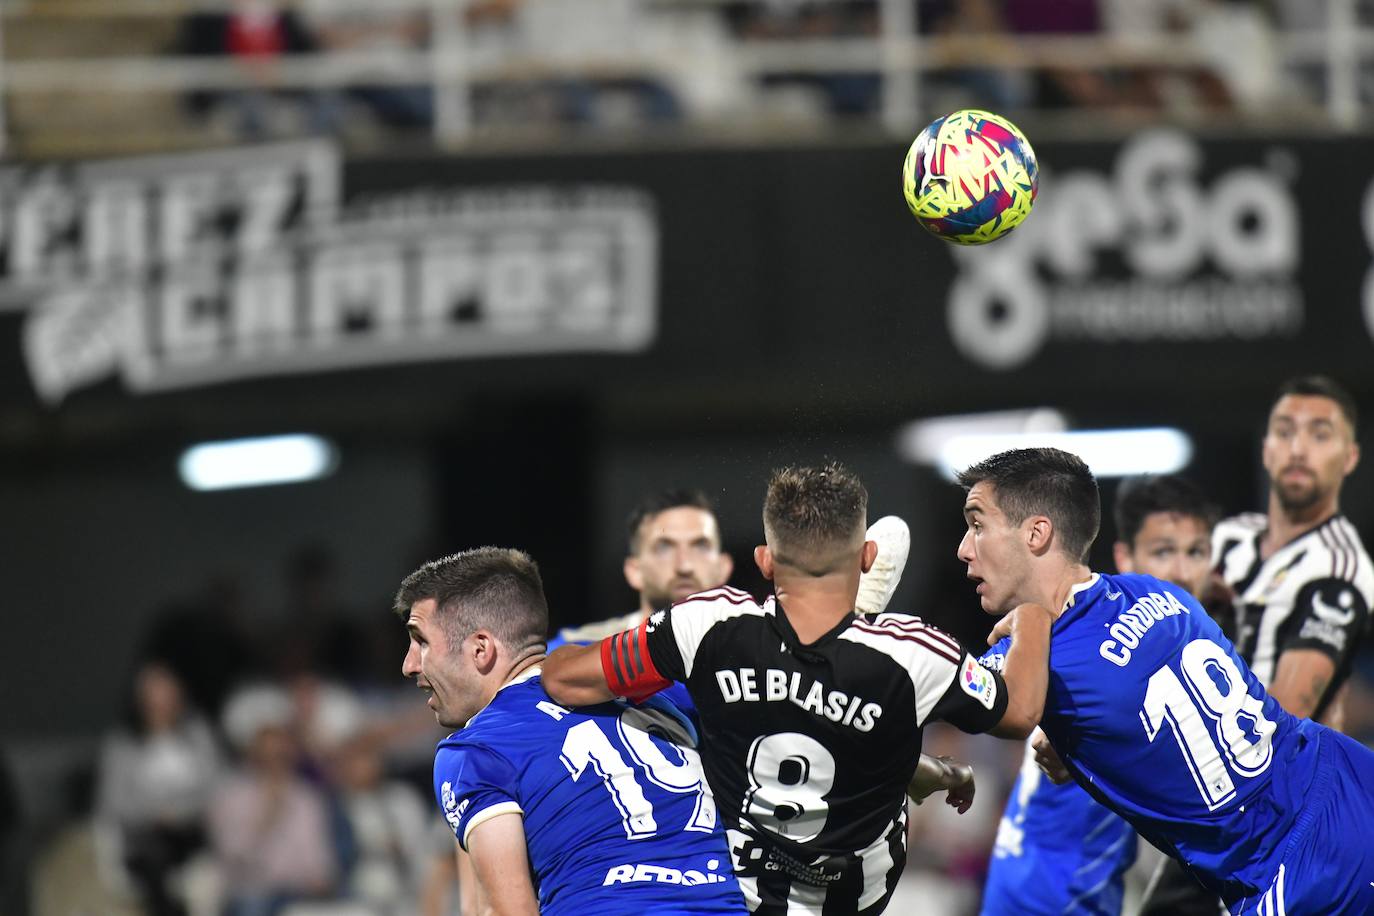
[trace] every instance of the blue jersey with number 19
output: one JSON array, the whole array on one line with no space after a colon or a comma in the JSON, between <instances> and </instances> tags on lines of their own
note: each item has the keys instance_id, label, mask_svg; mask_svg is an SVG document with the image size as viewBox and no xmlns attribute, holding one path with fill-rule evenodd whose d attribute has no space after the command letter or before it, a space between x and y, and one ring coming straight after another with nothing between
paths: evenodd
<instances>
[{"instance_id":1,"label":"blue jersey with number 19","mask_svg":"<svg viewBox=\"0 0 1374 916\"><path fill-rule=\"evenodd\" d=\"M434 768L435 792L445 816L465 850L471 830L486 819L508 813L521 814L542 914L684 914L745 913L744 903L717 818L715 802L701 772L693 723L670 704L654 698L639 707L617 702L572 710L555 704L544 692L537 669L505 687L467 726L439 743Z\"/></svg>"},{"instance_id":2,"label":"blue jersey with number 19","mask_svg":"<svg viewBox=\"0 0 1374 916\"><path fill-rule=\"evenodd\" d=\"M1146 575L1097 575L1075 589L1052 630L1049 687L1041 726L1078 782L1102 803L1121 814L1151 843L1180 859L1205 886L1221 895L1236 912L1251 912L1252 901L1268 892L1272 912L1282 912L1286 862L1289 901L1309 892L1320 902L1347 900L1346 909L1289 909L1293 912L1350 912L1353 901L1365 901L1374 877L1374 855L1352 851L1346 889L1294 872L1294 849L1316 844L1330 851L1350 850L1351 836L1321 836L1323 818L1346 819L1344 831L1366 836L1374 827L1374 808L1368 800L1351 803L1334 784L1369 784L1374 754L1348 756L1357 766L1330 763L1347 750L1332 731L1289 715L1264 690L1215 623L1186 591Z\"/></svg>"}]
</instances>

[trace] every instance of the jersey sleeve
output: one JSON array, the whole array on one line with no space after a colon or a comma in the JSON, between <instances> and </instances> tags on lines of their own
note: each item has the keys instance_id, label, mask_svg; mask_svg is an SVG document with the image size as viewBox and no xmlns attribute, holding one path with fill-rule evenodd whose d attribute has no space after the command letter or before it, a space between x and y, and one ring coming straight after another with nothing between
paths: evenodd
<instances>
[{"instance_id":1,"label":"jersey sleeve","mask_svg":"<svg viewBox=\"0 0 1374 916\"><path fill-rule=\"evenodd\" d=\"M436 754L434 772L436 797L446 820L462 848L466 851L468 835L475 826L495 816L508 813L524 814L515 796L517 775L514 767L505 757L484 746L461 745L442 745Z\"/></svg>"},{"instance_id":2,"label":"jersey sleeve","mask_svg":"<svg viewBox=\"0 0 1374 916\"><path fill-rule=\"evenodd\" d=\"M603 669L609 687L619 695L636 700L662 689L674 681L688 682L703 652L709 652L706 635L717 626L738 616L761 612L760 608L747 593L725 586L687 598L667 609L657 610L637 626L602 642Z\"/></svg>"},{"instance_id":3,"label":"jersey sleeve","mask_svg":"<svg viewBox=\"0 0 1374 916\"><path fill-rule=\"evenodd\" d=\"M1354 584L1345 579L1332 577L1307 582L1295 597L1292 619L1296 622L1288 630L1288 638L1280 644L1280 652L1290 649L1314 649L1324 653L1339 667L1357 645L1369 618L1369 609L1365 598Z\"/></svg>"},{"instance_id":4,"label":"jersey sleeve","mask_svg":"<svg viewBox=\"0 0 1374 916\"><path fill-rule=\"evenodd\" d=\"M999 672L986 667L970 654L965 651L952 681L932 710L931 718L944 720L968 733L979 734L990 730L1000 722L1007 708L1008 700L1005 684Z\"/></svg>"},{"instance_id":5,"label":"jersey sleeve","mask_svg":"<svg viewBox=\"0 0 1374 916\"><path fill-rule=\"evenodd\" d=\"M670 627L666 611L658 611L638 625L603 639L599 645L602 669L607 684L615 695L637 701L641 701L666 688L680 678L673 676L681 667L679 660L666 652L663 657L663 664L668 673L661 671L650 648L650 638L656 633L666 634Z\"/></svg>"},{"instance_id":6,"label":"jersey sleeve","mask_svg":"<svg viewBox=\"0 0 1374 916\"><path fill-rule=\"evenodd\" d=\"M1000 673L1003 669L1007 653L1010 647L1011 641L1010 637L1005 637L979 657L979 663L993 671Z\"/></svg>"}]
</instances>

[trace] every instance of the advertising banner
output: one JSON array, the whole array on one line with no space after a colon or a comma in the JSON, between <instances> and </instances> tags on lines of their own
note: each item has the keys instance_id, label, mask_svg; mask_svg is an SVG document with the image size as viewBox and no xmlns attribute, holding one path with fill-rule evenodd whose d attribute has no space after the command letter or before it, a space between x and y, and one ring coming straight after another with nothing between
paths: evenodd
<instances>
[{"instance_id":1,"label":"advertising banner","mask_svg":"<svg viewBox=\"0 0 1374 916\"><path fill-rule=\"evenodd\" d=\"M1300 370L1335 372L1357 388L1374 388L1374 149L1368 139L1204 138L1162 128L1113 141L1035 143L1043 171L1039 197L1027 223L996 244L962 249L926 235L907 212L899 190L901 145L344 160L328 143L306 143L68 165L17 165L0 170L0 320L18 368L0 376L4 400L46 410L103 381L102 396L135 400L146 393L295 375L327 383L349 369L421 364L456 382L542 377L552 386L598 392L651 379L659 386L767 387L804 401L808 387L860 388L868 379L904 405L964 410L989 400L1139 396L1194 397L1203 390L1262 388Z\"/></svg>"}]
</instances>

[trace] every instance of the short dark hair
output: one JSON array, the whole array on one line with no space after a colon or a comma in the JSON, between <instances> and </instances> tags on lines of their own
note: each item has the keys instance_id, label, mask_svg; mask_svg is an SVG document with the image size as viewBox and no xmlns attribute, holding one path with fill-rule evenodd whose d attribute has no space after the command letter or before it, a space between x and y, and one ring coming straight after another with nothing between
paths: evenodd
<instances>
[{"instance_id":1,"label":"short dark hair","mask_svg":"<svg viewBox=\"0 0 1374 916\"><path fill-rule=\"evenodd\" d=\"M1210 529L1215 525L1219 515L1217 508L1209 501L1201 487L1190 479L1177 475L1140 476L1124 481L1119 487L1114 506L1114 516L1117 540L1133 545L1148 516L1158 513L1176 514L1199 519Z\"/></svg>"},{"instance_id":2,"label":"short dark hair","mask_svg":"<svg viewBox=\"0 0 1374 916\"><path fill-rule=\"evenodd\" d=\"M544 642L548 626L547 604L537 564L529 555L519 550L487 546L460 552L426 563L403 580L393 602L393 610L403 620L407 619L411 608L416 602L436 599L439 618L452 647L479 629L487 629L509 648L518 651Z\"/></svg>"},{"instance_id":3,"label":"short dark hair","mask_svg":"<svg viewBox=\"0 0 1374 916\"><path fill-rule=\"evenodd\" d=\"M956 479L966 490L981 482L987 482L995 491L998 507L1012 525L1018 525L1031 515L1045 515L1052 521L1061 550L1077 561L1084 562L1099 529L1101 515L1100 496L1097 483L1088 466L1076 455L1054 448L1043 447L1008 450L992 456L966 469Z\"/></svg>"},{"instance_id":4,"label":"short dark hair","mask_svg":"<svg viewBox=\"0 0 1374 916\"><path fill-rule=\"evenodd\" d=\"M763 519L768 544L777 561L817 576L832 572L857 535L861 541L866 522L868 494L858 477L839 462L832 461L820 466L781 468L772 473L764 502Z\"/></svg>"},{"instance_id":5,"label":"short dark hair","mask_svg":"<svg viewBox=\"0 0 1374 916\"><path fill-rule=\"evenodd\" d=\"M1327 398L1335 402L1344 414L1354 436L1358 428L1358 408L1355 400L1349 390L1329 376L1321 375L1307 375L1288 379L1280 386L1271 403L1271 407L1285 396L1317 396Z\"/></svg>"},{"instance_id":6,"label":"short dark hair","mask_svg":"<svg viewBox=\"0 0 1374 916\"><path fill-rule=\"evenodd\" d=\"M628 554L634 556L640 548L640 529L645 521L673 508L696 508L715 516L715 510L710 498L700 489L671 488L647 495L638 502L629 514L626 521L627 545Z\"/></svg>"}]
</instances>

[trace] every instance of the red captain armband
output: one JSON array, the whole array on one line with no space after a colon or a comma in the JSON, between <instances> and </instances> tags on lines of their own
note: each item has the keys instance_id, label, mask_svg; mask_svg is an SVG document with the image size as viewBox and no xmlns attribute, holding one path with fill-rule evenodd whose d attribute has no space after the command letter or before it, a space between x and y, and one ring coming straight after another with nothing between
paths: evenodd
<instances>
[{"instance_id":1,"label":"red captain armband","mask_svg":"<svg viewBox=\"0 0 1374 916\"><path fill-rule=\"evenodd\" d=\"M670 686L674 682L657 672L647 648L646 620L636 627L603 639L600 646L601 663L606 682L614 694L637 702Z\"/></svg>"}]
</instances>

